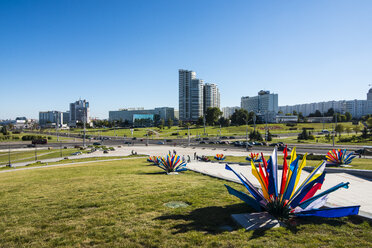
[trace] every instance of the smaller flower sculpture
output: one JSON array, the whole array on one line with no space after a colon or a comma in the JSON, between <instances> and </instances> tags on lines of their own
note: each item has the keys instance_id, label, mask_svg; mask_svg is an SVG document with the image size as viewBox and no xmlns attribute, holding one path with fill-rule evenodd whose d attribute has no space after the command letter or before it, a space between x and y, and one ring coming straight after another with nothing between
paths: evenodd
<instances>
[{"instance_id":1,"label":"smaller flower sculpture","mask_svg":"<svg viewBox=\"0 0 372 248\"><path fill-rule=\"evenodd\" d=\"M214 158L217 160L225 160L226 157L222 154L216 154L216 156Z\"/></svg>"},{"instance_id":2,"label":"smaller flower sculpture","mask_svg":"<svg viewBox=\"0 0 372 248\"><path fill-rule=\"evenodd\" d=\"M261 153L261 157L260 159L260 154L258 153L249 153L251 154L247 157L246 158L247 161L260 162L262 162L262 157L263 157Z\"/></svg>"},{"instance_id":3,"label":"smaller flower sculpture","mask_svg":"<svg viewBox=\"0 0 372 248\"><path fill-rule=\"evenodd\" d=\"M173 155L168 155L165 157L163 157L159 158L157 166L162 169L167 173L175 172L186 171L186 161L182 161L180 156L175 154L171 154Z\"/></svg>"},{"instance_id":4,"label":"smaller flower sculpture","mask_svg":"<svg viewBox=\"0 0 372 248\"><path fill-rule=\"evenodd\" d=\"M159 157L157 156L148 156L150 157L146 160L149 162L155 164L153 165L158 165L159 163Z\"/></svg>"},{"instance_id":5,"label":"smaller flower sculpture","mask_svg":"<svg viewBox=\"0 0 372 248\"><path fill-rule=\"evenodd\" d=\"M348 153L347 155L346 149L340 149L334 150L334 149L330 151L329 151L327 155L326 156L327 161L327 165L336 166L346 165L350 164L355 157L357 157L352 153Z\"/></svg>"}]
</instances>

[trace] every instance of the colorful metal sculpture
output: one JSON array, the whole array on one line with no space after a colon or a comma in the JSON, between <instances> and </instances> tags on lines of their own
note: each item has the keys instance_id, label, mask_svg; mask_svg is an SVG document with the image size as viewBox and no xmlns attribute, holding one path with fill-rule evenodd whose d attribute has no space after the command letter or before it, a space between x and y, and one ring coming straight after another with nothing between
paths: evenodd
<instances>
[{"instance_id":1,"label":"colorful metal sculpture","mask_svg":"<svg viewBox=\"0 0 372 248\"><path fill-rule=\"evenodd\" d=\"M260 154L258 153L249 153L251 154L247 157L246 158L247 161L260 162L262 162L262 155L260 159Z\"/></svg>"},{"instance_id":2,"label":"colorful metal sculpture","mask_svg":"<svg viewBox=\"0 0 372 248\"><path fill-rule=\"evenodd\" d=\"M347 155L346 149L336 149L338 150L332 149L334 150L329 151L327 155L326 156L327 161L327 165L336 166L346 165L350 164L355 157L357 157L352 153L348 153Z\"/></svg>"},{"instance_id":3,"label":"colorful metal sculpture","mask_svg":"<svg viewBox=\"0 0 372 248\"><path fill-rule=\"evenodd\" d=\"M283 167L281 180L278 182L278 167L277 148L275 148L272 155L267 162L263 156L263 164L258 163L258 166L251 160L252 173L257 179L261 186L261 190L256 189L250 181L242 174L235 171L226 163L226 169L232 171L239 179L247 189L251 195L235 190L229 186L225 185L229 193L237 197L245 202L257 211L266 211L280 219L286 219L292 216L296 216L300 217L307 216L332 217L340 217L358 214L360 206L341 207L320 209L326 202L328 194L341 188L348 188L349 183L341 183L316 195L315 194L321 187L325 178L325 172L326 162L324 161L317 166L308 176L302 184L298 184L302 170L306 165L306 153L300 163L299 158L296 154L296 148L292 150L289 163L287 163L287 148L284 149Z\"/></svg>"},{"instance_id":4,"label":"colorful metal sculpture","mask_svg":"<svg viewBox=\"0 0 372 248\"><path fill-rule=\"evenodd\" d=\"M149 159L148 157L147 161L152 163L156 165L160 164L159 163L159 158L161 157L155 156L149 156Z\"/></svg>"},{"instance_id":5,"label":"colorful metal sculpture","mask_svg":"<svg viewBox=\"0 0 372 248\"><path fill-rule=\"evenodd\" d=\"M216 154L216 156L214 158L217 160L222 160L220 161L225 160L226 157L222 154Z\"/></svg>"},{"instance_id":6,"label":"colorful metal sculpture","mask_svg":"<svg viewBox=\"0 0 372 248\"><path fill-rule=\"evenodd\" d=\"M172 154L165 157L163 157L159 158L159 162L157 165L158 167L162 169L168 173L175 172L186 171L186 161L182 161L180 156L175 154Z\"/></svg>"}]
</instances>

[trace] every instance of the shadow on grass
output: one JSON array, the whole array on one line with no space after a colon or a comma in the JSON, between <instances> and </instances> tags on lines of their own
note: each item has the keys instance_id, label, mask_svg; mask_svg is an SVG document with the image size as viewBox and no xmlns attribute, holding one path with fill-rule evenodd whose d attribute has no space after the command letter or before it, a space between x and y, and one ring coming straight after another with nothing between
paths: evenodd
<instances>
[{"instance_id":1,"label":"shadow on grass","mask_svg":"<svg viewBox=\"0 0 372 248\"><path fill-rule=\"evenodd\" d=\"M186 214L167 215L155 218L155 220L167 220L182 221L182 224L177 224L172 227L177 230L172 233L174 234L181 233L185 233L194 230L207 232L211 234L217 234L225 231L221 226L232 226L235 230L236 226L231 218L231 214L235 214L242 213L251 212L254 210L250 208L244 203L240 204L236 204L223 207L209 207L196 209Z\"/></svg>"},{"instance_id":2,"label":"shadow on grass","mask_svg":"<svg viewBox=\"0 0 372 248\"><path fill-rule=\"evenodd\" d=\"M362 223L367 220L359 216L347 216L349 217L335 218L329 218L313 217L293 218L284 223L286 224L286 227L284 227L292 233L295 234L300 231L301 227L303 227L307 225L318 225L320 226L324 224L327 225L334 227L338 227L349 224L350 223L357 225L362 224ZM257 229L255 230L254 230L252 235L249 239L254 239L259 238L265 235L265 234L269 229ZM369 221L369 225L372 226L372 222Z\"/></svg>"},{"instance_id":3,"label":"shadow on grass","mask_svg":"<svg viewBox=\"0 0 372 248\"><path fill-rule=\"evenodd\" d=\"M164 171L161 171L157 172L141 172L136 174L143 175L157 175L162 174L166 175L166 172Z\"/></svg>"}]
</instances>

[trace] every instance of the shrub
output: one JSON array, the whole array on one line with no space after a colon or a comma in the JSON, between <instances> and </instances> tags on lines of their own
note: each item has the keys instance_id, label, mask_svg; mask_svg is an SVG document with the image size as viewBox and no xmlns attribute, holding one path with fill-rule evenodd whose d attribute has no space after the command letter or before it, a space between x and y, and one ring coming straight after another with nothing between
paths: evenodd
<instances>
[{"instance_id":1,"label":"shrub","mask_svg":"<svg viewBox=\"0 0 372 248\"><path fill-rule=\"evenodd\" d=\"M50 136L48 136L47 139L50 140L53 138Z\"/></svg>"}]
</instances>

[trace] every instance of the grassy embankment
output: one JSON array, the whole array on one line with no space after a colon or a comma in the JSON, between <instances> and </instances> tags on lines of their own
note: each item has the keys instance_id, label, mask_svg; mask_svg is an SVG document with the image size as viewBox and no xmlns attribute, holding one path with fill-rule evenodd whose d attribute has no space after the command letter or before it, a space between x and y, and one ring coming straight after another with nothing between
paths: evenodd
<instances>
[{"instance_id":1,"label":"grassy embankment","mask_svg":"<svg viewBox=\"0 0 372 248\"><path fill-rule=\"evenodd\" d=\"M156 127L142 128L134 128L133 136L139 138L146 137L146 134L150 131L154 131L154 135L150 138L164 139L165 138L178 138L176 136L187 137L188 128L182 128L174 126L169 129L166 126L163 130ZM293 127L287 126L284 124L269 124L267 125L271 133L275 134L290 133L298 133L302 131L302 128L314 128L314 132L319 132L324 129L333 130L333 123L327 123L323 124L321 123L299 123ZM129 128L124 129L106 128L104 129L98 128L96 129L87 129L87 135L92 135L97 136L104 135L102 136L123 137L124 135L127 137L133 137ZM221 127L221 136L244 136L246 133L246 126L230 126L230 127ZM190 135L193 137L197 135L204 137L204 128L199 126L190 126ZM220 136L220 128L217 126L207 126L206 129L207 136ZM257 124L255 128L264 134L266 124ZM83 129L72 129L70 133L82 133ZM341 124L345 127L354 127L351 122L343 123ZM249 125L249 131L253 130L253 125ZM361 131L364 125L360 124ZM52 132L54 130L48 130Z\"/></svg>"},{"instance_id":2,"label":"grassy embankment","mask_svg":"<svg viewBox=\"0 0 372 248\"><path fill-rule=\"evenodd\" d=\"M0 174L0 247L84 247L88 246L109 247L262 247L353 247L372 247L372 231L371 224L357 217L331 219L309 218L296 221L296 225L269 230L249 231L239 228L230 232L222 230L224 225L235 227L229 216L234 213L251 212L249 207L238 199L228 194L224 186L225 181L212 178L191 172L186 172L176 176L168 176L160 172L159 168L147 164L144 159L136 159L40 169ZM163 204L171 201L183 201L190 205L185 208L168 208ZM242 190L242 186L231 183L226 183Z\"/></svg>"}]
</instances>

